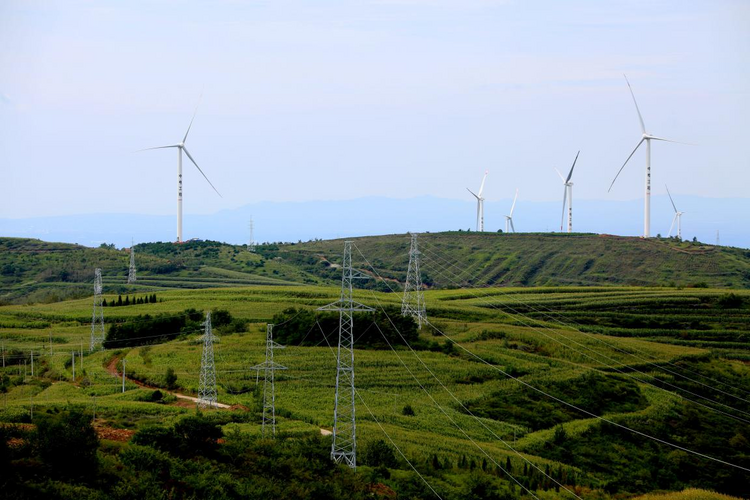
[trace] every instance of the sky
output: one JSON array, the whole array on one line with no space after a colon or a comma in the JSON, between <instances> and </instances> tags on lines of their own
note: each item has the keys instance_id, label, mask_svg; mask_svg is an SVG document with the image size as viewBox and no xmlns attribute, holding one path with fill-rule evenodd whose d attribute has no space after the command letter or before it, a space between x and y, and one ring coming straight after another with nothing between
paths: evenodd
<instances>
[{"instance_id":1,"label":"sky","mask_svg":"<svg viewBox=\"0 0 750 500\"><path fill-rule=\"evenodd\" d=\"M567 172L577 152L581 151L573 178L575 200L642 200L646 152L639 149L608 193L611 181L641 137L638 117L623 74L628 76L649 133L689 144L658 142L652 148L653 195L663 195L667 184L673 197L747 198L750 175L750 5L746 0L523 1L519 0L268 0L166 1L1 0L0 11L0 219L107 213L174 215L176 211L176 150L137 150L181 142L197 105L197 113L185 145L222 196L217 195L186 158L184 166L184 207L187 229L189 214L211 214L262 202L300 202L381 197L401 199L428 196L453 200L473 200L466 187L475 191L488 170L484 195L489 202L512 199L515 189L526 202L562 202L563 185L554 168ZM474 211L468 210L466 227L473 226Z\"/></svg>"}]
</instances>

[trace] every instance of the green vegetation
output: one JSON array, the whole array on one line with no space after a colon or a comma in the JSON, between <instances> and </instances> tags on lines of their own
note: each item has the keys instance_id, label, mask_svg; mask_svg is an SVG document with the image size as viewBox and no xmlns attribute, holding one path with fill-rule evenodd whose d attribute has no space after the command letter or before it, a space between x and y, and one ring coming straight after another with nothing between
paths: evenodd
<instances>
[{"instance_id":1,"label":"green vegetation","mask_svg":"<svg viewBox=\"0 0 750 500\"><path fill-rule=\"evenodd\" d=\"M82 249L120 258L123 270L107 276L105 299L110 303L129 296L129 307L106 307L107 350L88 353L92 303L89 283L82 298L52 301L39 290L62 292L77 282L38 282L33 274L0 289L8 304L0 306L0 333L6 361L0 372L0 452L3 495L13 498L325 498L433 498L432 488L444 499L488 498L531 499L574 498L566 489L585 499L617 500L672 491L665 499L748 497L750 473L664 444L668 443L750 469L750 290L725 287L739 277L722 267L731 259L739 270L746 262L743 252L664 240L635 241L588 236L460 234L423 235L425 281L434 287L425 293L429 321L419 330L410 318L401 317L397 282L372 280L368 289L355 290L355 298L376 311L355 316L358 455L357 473L329 462L331 438L320 433L331 429L336 365L334 344L338 334L338 314L316 310L339 299L336 242L260 246L258 254L211 242L138 245L137 257L153 264L133 288L123 285L128 255L112 248ZM689 253L696 271L680 283L707 283L708 287L651 286L455 287L471 275L473 284L516 283L515 275L553 240L565 256L569 240L585 249L599 240L615 246L646 245L654 252ZM288 369L275 371L278 434L275 440L261 438L262 381L255 366L264 361L266 323L274 323L275 340L286 347L275 352L275 361ZM357 239L355 243L375 268L360 264L370 275L403 280L407 238L395 236ZM198 394L204 313L212 313L219 401L232 407L198 412L186 397ZM587 271L572 271L590 280L593 270L611 269L611 283L629 282L606 257L595 257ZM37 243L39 266L27 251L28 272L68 258ZM513 243L523 255L500 280L496 264ZM546 265L558 265L554 254L527 279L552 284ZM701 252L714 261L715 280L702 271ZM282 285L284 280L327 282L332 286ZM62 465L61 450L72 448L82 455ZM158 276L154 270L168 261L177 269ZM652 282L679 274L657 269ZM451 248L467 265L454 268ZM280 279L261 287L244 280ZM122 392L123 361L128 375Z\"/></svg>"},{"instance_id":2,"label":"green vegetation","mask_svg":"<svg viewBox=\"0 0 750 500\"><path fill-rule=\"evenodd\" d=\"M369 313L354 313L354 336L359 347L389 349L389 345L410 345L414 348L424 348L424 343L419 339L416 322L409 316L402 316L399 310L393 306ZM325 345L335 345L338 341L337 337L328 338L324 332L337 332L339 321L339 313L313 311L303 309L289 308L274 316L271 322L278 326L274 328L274 339L283 344L310 346Z\"/></svg>"},{"instance_id":3,"label":"green vegetation","mask_svg":"<svg viewBox=\"0 0 750 500\"><path fill-rule=\"evenodd\" d=\"M746 288L750 286L750 250L677 241L673 238L633 238L604 235L539 233L513 234L449 232L421 234L420 245L424 260L422 282L430 288L453 288L465 286L587 286L608 285L653 286L677 288ZM254 253L241 246L209 241L192 241L181 244L165 243L143 243L135 246L138 280L134 285L126 284L129 259L128 249L118 250L108 244L95 248L18 238L0 238L0 303L51 302L90 295L95 267L102 267L105 292L117 294L149 294L164 288L207 288L261 285L336 285L341 278L337 268L343 244L341 240L261 244ZM408 264L408 234L354 238L357 253L365 255L374 268L364 270L375 278L379 275L388 280L368 279L361 286L382 291L399 290ZM441 274L439 269L451 269L455 262L461 262L460 268Z\"/></svg>"}]
</instances>

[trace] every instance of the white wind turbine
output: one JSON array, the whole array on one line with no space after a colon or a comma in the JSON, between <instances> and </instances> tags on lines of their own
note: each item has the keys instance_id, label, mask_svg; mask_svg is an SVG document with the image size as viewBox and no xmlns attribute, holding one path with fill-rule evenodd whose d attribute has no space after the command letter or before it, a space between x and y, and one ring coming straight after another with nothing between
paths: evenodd
<instances>
[{"instance_id":1,"label":"white wind turbine","mask_svg":"<svg viewBox=\"0 0 750 500\"><path fill-rule=\"evenodd\" d=\"M178 153L177 170L178 191L177 204L177 243L183 242L182 219L183 192L182 185L182 155L183 151L217 194L221 197L221 195L197 164L186 148L185 143L199 106L197 104L194 113L184 137L180 143L171 145L148 148L139 151L151 150L155 149L176 148Z\"/></svg>"},{"instance_id":2,"label":"white wind turbine","mask_svg":"<svg viewBox=\"0 0 750 500\"><path fill-rule=\"evenodd\" d=\"M642 131L642 137L623 165L620 169L612 182L608 191L610 191L620 173L642 143L646 141L646 167L645 190L644 213L644 238L650 237L650 207L651 185L651 140L671 142L679 142L654 136L646 132L645 126L632 89L626 76L624 75L627 83L637 111Z\"/></svg>"},{"instance_id":3,"label":"white wind turbine","mask_svg":"<svg viewBox=\"0 0 750 500\"><path fill-rule=\"evenodd\" d=\"M568 225L567 232L572 233L572 190L573 184L570 180L572 176L573 170L577 161L580 151L578 151L567 178L564 178L560 172L556 169L557 172L564 184L564 196L563 201L561 223L560 229L562 233L565 216L566 200L567 201L568 211Z\"/></svg>"},{"instance_id":4,"label":"white wind turbine","mask_svg":"<svg viewBox=\"0 0 750 500\"><path fill-rule=\"evenodd\" d=\"M483 190L487 175L488 175L488 171L485 171L485 173L479 189L478 194L476 194L468 188L467 189L477 200L477 232L484 232L484 226L483 203L485 198L482 196Z\"/></svg>"},{"instance_id":5,"label":"white wind turbine","mask_svg":"<svg viewBox=\"0 0 750 500\"><path fill-rule=\"evenodd\" d=\"M667 186L665 185L668 195L673 207L675 212L669 232L667 237L671 237L671 234L676 222L677 226L677 236L680 241L682 240L681 233L681 215L685 212L678 211L669 191Z\"/></svg>"},{"instance_id":6,"label":"white wind turbine","mask_svg":"<svg viewBox=\"0 0 750 500\"><path fill-rule=\"evenodd\" d=\"M505 233L511 232L515 233L515 231L513 223L512 216L517 199L518 193L518 188L516 191L514 199L509 215L505 216L506 221L505 228Z\"/></svg>"}]
</instances>

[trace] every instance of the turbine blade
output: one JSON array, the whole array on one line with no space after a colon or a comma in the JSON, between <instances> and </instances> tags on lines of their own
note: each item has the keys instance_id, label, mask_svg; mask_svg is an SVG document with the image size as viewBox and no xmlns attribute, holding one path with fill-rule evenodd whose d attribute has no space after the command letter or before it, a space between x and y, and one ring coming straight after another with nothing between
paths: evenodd
<instances>
[{"instance_id":1,"label":"turbine blade","mask_svg":"<svg viewBox=\"0 0 750 500\"><path fill-rule=\"evenodd\" d=\"M564 186L564 195L562 207L561 226L560 225L561 233L563 230L564 223L565 217L565 210L567 199L567 186Z\"/></svg>"},{"instance_id":2,"label":"turbine blade","mask_svg":"<svg viewBox=\"0 0 750 500\"><path fill-rule=\"evenodd\" d=\"M668 188L667 185L665 185L668 195L674 209L675 213L679 212L677 210Z\"/></svg>"},{"instance_id":3,"label":"turbine blade","mask_svg":"<svg viewBox=\"0 0 750 500\"><path fill-rule=\"evenodd\" d=\"M646 135L646 131L643 119L641 114L631 86L626 76L622 75L625 77L627 83L637 111L642 131Z\"/></svg>"},{"instance_id":4,"label":"turbine blade","mask_svg":"<svg viewBox=\"0 0 750 500\"><path fill-rule=\"evenodd\" d=\"M480 198L480 197L469 189L470 188L466 188L468 192L469 191L478 201Z\"/></svg>"},{"instance_id":5,"label":"turbine blade","mask_svg":"<svg viewBox=\"0 0 750 500\"><path fill-rule=\"evenodd\" d=\"M517 199L518 193L518 189L516 189L516 191L514 199L509 215L512 219L512 216ZM511 223L512 225L512 221L511 219Z\"/></svg>"},{"instance_id":6,"label":"turbine blade","mask_svg":"<svg viewBox=\"0 0 750 500\"><path fill-rule=\"evenodd\" d=\"M488 175L488 171L485 171L485 173L481 184L478 193L479 197L481 197L485 183L487 175Z\"/></svg>"},{"instance_id":7,"label":"turbine blade","mask_svg":"<svg viewBox=\"0 0 750 500\"><path fill-rule=\"evenodd\" d=\"M695 145L697 144L678 141L673 140L654 136L649 136L649 140L650 139L667 142L680 144L687 145Z\"/></svg>"},{"instance_id":8,"label":"turbine blade","mask_svg":"<svg viewBox=\"0 0 750 500\"><path fill-rule=\"evenodd\" d=\"M560 178L563 182L564 183L566 182L565 178L563 176L557 168L556 167L554 168Z\"/></svg>"},{"instance_id":9,"label":"turbine blade","mask_svg":"<svg viewBox=\"0 0 750 500\"><path fill-rule=\"evenodd\" d=\"M621 172L630 159L646 138L642 138L638 143L637 145L628 157L622 166L613 180L608 190L608 192L610 192L612 187L619 176Z\"/></svg>"},{"instance_id":10,"label":"turbine blade","mask_svg":"<svg viewBox=\"0 0 750 500\"><path fill-rule=\"evenodd\" d=\"M513 233L515 233L515 229L514 227L512 218L510 218L510 225Z\"/></svg>"},{"instance_id":11,"label":"turbine blade","mask_svg":"<svg viewBox=\"0 0 750 500\"><path fill-rule=\"evenodd\" d=\"M201 93L198 102L196 105L194 112L187 130L182 142L185 143L186 140L191 128L192 124L197 113L198 108L201 100L202 98L202 91Z\"/></svg>"},{"instance_id":12,"label":"turbine blade","mask_svg":"<svg viewBox=\"0 0 750 500\"><path fill-rule=\"evenodd\" d=\"M202 170L200 168L190 154L187 149L183 146L182 149L188 157L204 177L209 184L220 197L222 197L221 195Z\"/></svg>"},{"instance_id":13,"label":"turbine blade","mask_svg":"<svg viewBox=\"0 0 750 500\"><path fill-rule=\"evenodd\" d=\"M569 182L572 176L573 170L577 161L577 159L580 153L580 150L579 150L575 158L570 171L566 180L565 179L565 183Z\"/></svg>"},{"instance_id":14,"label":"turbine blade","mask_svg":"<svg viewBox=\"0 0 750 500\"><path fill-rule=\"evenodd\" d=\"M178 145L170 145L166 146L163 146L141 149L134 152L140 152L150 150L160 149L169 148L176 148L181 147Z\"/></svg>"}]
</instances>

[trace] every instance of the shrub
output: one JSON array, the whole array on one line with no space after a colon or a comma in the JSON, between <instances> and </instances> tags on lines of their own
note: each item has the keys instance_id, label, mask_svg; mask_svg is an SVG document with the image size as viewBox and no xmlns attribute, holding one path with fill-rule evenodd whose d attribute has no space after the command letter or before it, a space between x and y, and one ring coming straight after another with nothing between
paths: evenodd
<instances>
[{"instance_id":1,"label":"shrub","mask_svg":"<svg viewBox=\"0 0 750 500\"><path fill-rule=\"evenodd\" d=\"M34 419L37 429L35 440L39 455L42 460L49 468L52 474L70 478L91 476L95 475L98 468L97 450L99 442L95 431L91 423L91 417L76 409L57 413L44 413L39 415Z\"/></svg>"}]
</instances>

